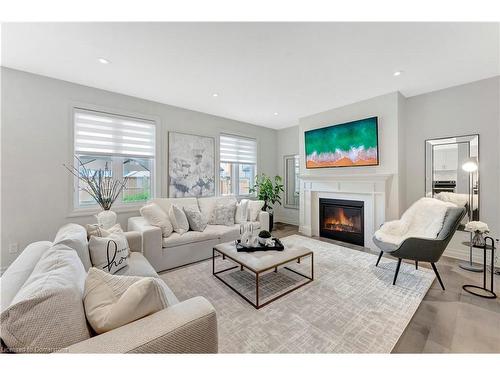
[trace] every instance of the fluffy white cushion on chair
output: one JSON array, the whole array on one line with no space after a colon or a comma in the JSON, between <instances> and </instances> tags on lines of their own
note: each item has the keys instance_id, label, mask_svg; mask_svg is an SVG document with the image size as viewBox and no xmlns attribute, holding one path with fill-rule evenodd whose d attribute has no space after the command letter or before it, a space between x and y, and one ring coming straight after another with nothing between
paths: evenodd
<instances>
[{"instance_id":1,"label":"fluffy white cushion on chair","mask_svg":"<svg viewBox=\"0 0 500 375\"><path fill-rule=\"evenodd\" d=\"M247 222L248 218L248 212L249 200L247 199L243 199L236 205L235 222L237 224Z\"/></svg>"},{"instance_id":2,"label":"fluffy white cushion on chair","mask_svg":"<svg viewBox=\"0 0 500 375\"><path fill-rule=\"evenodd\" d=\"M249 201L248 210L248 221L254 222L258 220L258 216L263 207L265 203L263 200L251 200Z\"/></svg>"},{"instance_id":3,"label":"fluffy white cushion on chair","mask_svg":"<svg viewBox=\"0 0 500 375\"><path fill-rule=\"evenodd\" d=\"M49 353L90 338L82 300L86 272L75 250L64 245L58 244L46 251L35 266L31 274L10 304L1 314L1 338L12 352L42 353Z\"/></svg>"},{"instance_id":4,"label":"fluffy white cushion on chair","mask_svg":"<svg viewBox=\"0 0 500 375\"><path fill-rule=\"evenodd\" d=\"M174 230L171 222L167 214L155 203L151 203L142 207L140 210L141 215L143 216L150 225L155 226L161 228L163 237L168 237Z\"/></svg>"},{"instance_id":5,"label":"fluffy white cushion on chair","mask_svg":"<svg viewBox=\"0 0 500 375\"><path fill-rule=\"evenodd\" d=\"M92 264L95 267L99 268L99 269L113 274L128 265L129 247L128 242L123 232L116 232L118 233L113 233L106 237L101 237L91 236L89 243L89 248Z\"/></svg>"},{"instance_id":6,"label":"fluffy white cushion on chair","mask_svg":"<svg viewBox=\"0 0 500 375\"><path fill-rule=\"evenodd\" d=\"M189 223L185 213L179 206L173 204L170 208L169 213L169 217L173 227L174 231L180 234L186 233L189 229Z\"/></svg>"},{"instance_id":7,"label":"fluffy white cushion on chair","mask_svg":"<svg viewBox=\"0 0 500 375\"><path fill-rule=\"evenodd\" d=\"M88 321L96 333L103 333L124 325L161 310L177 302L177 300L166 284L160 278L150 277L125 276L111 275L95 268L91 268L85 281L84 304Z\"/></svg>"}]
</instances>

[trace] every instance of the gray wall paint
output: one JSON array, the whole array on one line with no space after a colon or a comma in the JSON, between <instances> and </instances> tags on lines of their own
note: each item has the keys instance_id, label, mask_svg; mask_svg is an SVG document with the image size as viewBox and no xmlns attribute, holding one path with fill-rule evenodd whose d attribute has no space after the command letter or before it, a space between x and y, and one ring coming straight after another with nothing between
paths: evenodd
<instances>
[{"instance_id":1,"label":"gray wall paint","mask_svg":"<svg viewBox=\"0 0 500 375\"><path fill-rule=\"evenodd\" d=\"M500 99L499 92L500 76L421 95L408 98L406 104L405 124L406 132L406 202L407 206L424 195L424 181L425 175L424 158L425 152L424 145L425 139L463 135L478 133L480 137L480 220L488 223L492 232L497 238L500 234L499 209L500 202L499 198L500 192L499 177L500 173L499 136ZM467 237L460 233L450 245L454 250L466 252L466 249L459 243Z\"/></svg>"},{"instance_id":2,"label":"gray wall paint","mask_svg":"<svg viewBox=\"0 0 500 375\"><path fill-rule=\"evenodd\" d=\"M287 128L278 130L277 135L277 168L278 174L284 178L285 177L284 162L284 156L289 155L299 155L299 127L297 126ZM284 208L283 206L279 206L275 211L276 216L275 221L277 221L297 225L299 224L299 210L297 209ZM284 199L283 197L282 203L284 203Z\"/></svg>"},{"instance_id":3,"label":"gray wall paint","mask_svg":"<svg viewBox=\"0 0 500 375\"><path fill-rule=\"evenodd\" d=\"M222 132L257 138L259 151L258 170L270 175L276 175L276 162L267 162L277 160L275 130L115 93L2 67L1 97L2 105L1 153L2 185L1 219L2 223L1 254L2 268L11 263L18 254L8 254L8 243L19 243L19 252L30 242L38 240L52 240L58 228L66 222L86 223L95 222L93 216L67 217L72 210L70 202L71 178L61 164L71 162L72 144L71 133L73 124L70 115L74 103L106 108L117 113L138 114L158 119L160 123L157 135L160 139L157 161L157 181L161 182L156 195L166 196L167 156L166 140L168 131L179 131L216 137ZM128 216L136 216L138 212L119 213L119 221L125 228Z\"/></svg>"}]
</instances>

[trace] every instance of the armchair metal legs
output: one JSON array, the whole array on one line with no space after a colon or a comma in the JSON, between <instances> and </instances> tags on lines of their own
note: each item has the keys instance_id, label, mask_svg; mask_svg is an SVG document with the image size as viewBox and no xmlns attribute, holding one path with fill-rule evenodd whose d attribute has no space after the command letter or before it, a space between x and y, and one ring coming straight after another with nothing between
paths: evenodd
<instances>
[{"instance_id":1,"label":"armchair metal legs","mask_svg":"<svg viewBox=\"0 0 500 375\"><path fill-rule=\"evenodd\" d=\"M381 258L382 258L383 254L383 251L381 251L379 255L376 263L376 267L377 267L379 263Z\"/></svg>"},{"instance_id":2,"label":"armchair metal legs","mask_svg":"<svg viewBox=\"0 0 500 375\"><path fill-rule=\"evenodd\" d=\"M402 260L402 258L398 258L398 261L394 277L393 284L394 285L395 285L397 278L400 268Z\"/></svg>"},{"instance_id":3,"label":"armchair metal legs","mask_svg":"<svg viewBox=\"0 0 500 375\"><path fill-rule=\"evenodd\" d=\"M436 267L435 263L431 263L431 265L441 286L444 291L445 289L445 288L440 276L440 275Z\"/></svg>"}]
</instances>

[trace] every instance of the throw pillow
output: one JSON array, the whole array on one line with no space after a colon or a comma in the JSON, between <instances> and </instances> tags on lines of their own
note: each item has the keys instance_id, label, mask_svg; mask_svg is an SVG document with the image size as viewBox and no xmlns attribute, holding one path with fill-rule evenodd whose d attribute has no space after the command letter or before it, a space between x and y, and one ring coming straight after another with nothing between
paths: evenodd
<instances>
[{"instance_id":1,"label":"throw pillow","mask_svg":"<svg viewBox=\"0 0 500 375\"><path fill-rule=\"evenodd\" d=\"M154 313L176 303L177 300L166 284L159 278L151 277L121 276L108 274L96 268L91 268L85 282L85 289L83 298L87 320L97 334L104 333Z\"/></svg>"},{"instance_id":2,"label":"throw pillow","mask_svg":"<svg viewBox=\"0 0 500 375\"><path fill-rule=\"evenodd\" d=\"M258 219L259 214L263 207L265 202L262 200L251 200L249 201L248 212L248 221L254 222L259 220Z\"/></svg>"},{"instance_id":3,"label":"throw pillow","mask_svg":"<svg viewBox=\"0 0 500 375\"><path fill-rule=\"evenodd\" d=\"M26 353L51 353L91 337L87 325L84 308L82 301L86 272L83 265L76 252L67 246L59 244L53 246L43 254L30 275L10 304L1 314L1 338L10 351Z\"/></svg>"},{"instance_id":4,"label":"throw pillow","mask_svg":"<svg viewBox=\"0 0 500 375\"><path fill-rule=\"evenodd\" d=\"M173 227L171 222L168 216L156 203L151 203L144 206L139 210L141 214L150 225L161 228L163 237L168 237L173 231Z\"/></svg>"},{"instance_id":5,"label":"throw pillow","mask_svg":"<svg viewBox=\"0 0 500 375\"><path fill-rule=\"evenodd\" d=\"M247 222L248 212L247 213L248 209L249 200L247 199L243 199L236 205L235 222L237 224Z\"/></svg>"},{"instance_id":6,"label":"throw pillow","mask_svg":"<svg viewBox=\"0 0 500 375\"><path fill-rule=\"evenodd\" d=\"M87 224L86 226L87 234L87 238L90 238L91 236L102 237L106 237L113 233L119 232L123 232L123 231L119 223L118 223L113 226L107 229L102 228L99 224Z\"/></svg>"},{"instance_id":7,"label":"throw pillow","mask_svg":"<svg viewBox=\"0 0 500 375\"><path fill-rule=\"evenodd\" d=\"M128 265L129 248L127 240L123 232L119 233L113 233L106 237L101 237L91 236L89 243L89 249L92 265L106 272L114 274L114 273Z\"/></svg>"},{"instance_id":8,"label":"throw pillow","mask_svg":"<svg viewBox=\"0 0 500 375\"><path fill-rule=\"evenodd\" d=\"M197 206L188 206L183 208L189 223L190 229L194 231L196 231L203 232L205 229L207 225L207 221L203 218L203 216Z\"/></svg>"},{"instance_id":9,"label":"throw pillow","mask_svg":"<svg viewBox=\"0 0 500 375\"><path fill-rule=\"evenodd\" d=\"M183 210L178 206L174 204L170 207L169 213L169 217L173 227L173 230L181 235L185 233L189 230L189 223L187 218Z\"/></svg>"},{"instance_id":10,"label":"throw pillow","mask_svg":"<svg viewBox=\"0 0 500 375\"><path fill-rule=\"evenodd\" d=\"M230 226L234 225L235 214L236 208L236 202L231 202L228 201L224 202L218 202L214 210L214 224L219 225L223 225Z\"/></svg>"}]
</instances>

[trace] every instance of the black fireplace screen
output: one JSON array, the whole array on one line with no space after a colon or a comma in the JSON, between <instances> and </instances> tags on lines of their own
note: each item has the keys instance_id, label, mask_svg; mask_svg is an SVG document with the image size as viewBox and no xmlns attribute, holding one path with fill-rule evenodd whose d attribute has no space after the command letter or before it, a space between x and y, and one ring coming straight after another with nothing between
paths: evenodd
<instances>
[{"instance_id":1,"label":"black fireplace screen","mask_svg":"<svg viewBox=\"0 0 500 375\"><path fill-rule=\"evenodd\" d=\"M364 246L364 206L362 201L356 201L333 199L328 199L320 198L320 236L325 237Z\"/></svg>"}]
</instances>

